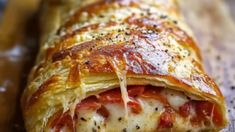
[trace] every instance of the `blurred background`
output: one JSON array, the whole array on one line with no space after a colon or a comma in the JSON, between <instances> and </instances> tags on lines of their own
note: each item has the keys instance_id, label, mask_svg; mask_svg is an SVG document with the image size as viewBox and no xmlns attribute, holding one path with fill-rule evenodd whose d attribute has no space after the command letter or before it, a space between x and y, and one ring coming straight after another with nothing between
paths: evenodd
<instances>
[{"instance_id":1,"label":"blurred background","mask_svg":"<svg viewBox=\"0 0 235 132\"><path fill-rule=\"evenodd\" d=\"M37 53L37 44L39 36L38 25L38 15L37 11L39 6L39 0L0 0L0 132L7 132L24 131L23 126L23 122L21 114L20 105L20 96L27 82L27 76L30 70L34 63L35 58Z\"/></svg>"},{"instance_id":2,"label":"blurred background","mask_svg":"<svg viewBox=\"0 0 235 132\"><path fill-rule=\"evenodd\" d=\"M40 29L38 24L40 5L40 0L0 0L0 132L9 132L7 131L20 132L24 130L20 107L20 96L27 83L27 76L34 63L37 52L40 33ZM182 11L187 22L195 34L197 41L199 42L207 72L216 80L226 98L231 124L223 131L228 132L234 132L235 130L235 82L235 59L234 55L235 51L235 26L234 22L235 18L235 0L179 0Z\"/></svg>"}]
</instances>

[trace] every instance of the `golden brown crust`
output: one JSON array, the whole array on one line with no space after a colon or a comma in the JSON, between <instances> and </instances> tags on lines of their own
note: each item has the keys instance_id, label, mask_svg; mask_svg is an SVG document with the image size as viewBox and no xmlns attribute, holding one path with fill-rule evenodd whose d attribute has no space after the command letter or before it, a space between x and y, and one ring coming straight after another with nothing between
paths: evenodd
<instances>
[{"instance_id":1,"label":"golden brown crust","mask_svg":"<svg viewBox=\"0 0 235 132\"><path fill-rule=\"evenodd\" d=\"M141 0L100 0L91 4L85 5L73 13L74 15L68 17L68 20L64 22L60 18L60 25L56 30L49 41L42 45L38 64L32 72L28 88L25 91L23 98L24 113L26 121L26 128L30 131L35 124L38 130L46 129L48 119L54 114L63 108L65 111L69 109L76 103L90 94L117 86L117 80L116 73L122 71L127 71L128 86L140 79L140 84L145 85L149 84L154 85L164 85L172 89L179 90L202 100L208 100L218 104L224 116L224 124L226 124L226 115L224 99L217 85L205 73L202 67L201 57L200 52L187 28L174 7L169 6L176 4L170 0L164 3L155 1L145 2ZM94 76L102 77L96 81L88 78ZM96 83L103 87L90 87L91 83ZM33 116L37 116L38 121L34 121ZM117 14L122 11L127 14Z\"/></svg>"}]
</instances>

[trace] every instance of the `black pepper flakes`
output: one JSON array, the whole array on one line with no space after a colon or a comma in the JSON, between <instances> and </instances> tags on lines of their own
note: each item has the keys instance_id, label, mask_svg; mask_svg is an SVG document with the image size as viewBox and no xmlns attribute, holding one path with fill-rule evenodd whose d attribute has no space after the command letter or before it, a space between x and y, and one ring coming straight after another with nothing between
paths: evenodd
<instances>
[{"instance_id":1,"label":"black pepper flakes","mask_svg":"<svg viewBox=\"0 0 235 132\"><path fill-rule=\"evenodd\" d=\"M86 61L84 64L88 65L92 62L89 61Z\"/></svg>"},{"instance_id":2,"label":"black pepper flakes","mask_svg":"<svg viewBox=\"0 0 235 132\"><path fill-rule=\"evenodd\" d=\"M85 118L81 117L80 119L83 121L87 121Z\"/></svg>"},{"instance_id":3,"label":"black pepper flakes","mask_svg":"<svg viewBox=\"0 0 235 132\"><path fill-rule=\"evenodd\" d=\"M147 15L151 15L151 13L150 9L145 10L147 11Z\"/></svg>"},{"instance_id":4,"label":"black pepper flakes","mask_svg":"<svg viewBox=\"0 0 235 132\"><path fill-rule=\"evenodd\" d=\"M156 106L155 111L158 111L158 107L157 108Z\"/></svg>"},{"instance_id":5,"label":"black pepper flakes","mask_svg":"<svg viewBox=\"0 0 235 132\"><path fill-rule=\"evenodd\" d=\"M139 125L136 125L136 128L137 130L141 128L140 127Z\"/></svg>"},{"instance_id":6,"label":"black pepper flakes","mask_svg":"<svg viewBox=\"0 0 235 132\"><path fill-rule=\"evenodd\" d=\"M100 129L100 126L96 127L99 129Z\"/></svg>"},{"instance_id":7,"label":"black pepper flakes","mask_svg":"<svg viewBox=\"0 0 235 132\"><path fill-rule=\"evenodd\" d=\"M233 100L231 100L230 103L233 104Z\"/></svg>"},{"instance_id":8,"label":"black pepper flakes","mask_svg":"<svg viewBox=\"0 0 235 132\"><path fill-rule=\"evenodd\" d=\"M74 119L75 120L77 120L78 117L76 113L75 112Z\"/></svg>"},{"instance_id":9,"label":"black pepper flakes","mask_svg":"<svg viewBox=\"0 0 235 132\"><path fill-rule=\"evenodd\" d=\"M160 18L162 19L166 19L167 17L167 15L161 15Z\"/></svg>"},{"instance_id":10,"label":"black pepper flakes","mask_svg":"<svg viewBox=\"0 0 235 132\"><path fill-rule=\"evenodd\" d=\"M235 86L231 86L231 90L235 90Z\"/></svg>"},{"instance_id":11,"label":"black pepper flakes","mask_svg":"<svg viewBox=\"0 0 235 132\"><path fill-rule=\"evenodd\" d=\"M102 15L99 15L100 18L104 18L104 15L100 14Z\"/></svg>"},{"instance_id":12,"label":"black pepper flakes","mask_svg":"<svg viewBox=\"0 0 235 132\"><path fill-rule=\"evenodd\" d=\"M218 55L219 56L216 56L217 61L220 61L221 59L222 58Z\"/></svg>"},{"instance_id":13,"label":"black pepper flakes","mask_svg":"<svg viewBox=\"0 0 235 132\"><path fill-rule=\"evenodd\" d=\"M174 24L178 24L178 21L174 20L173 21Z\"/></svg>"},{"instance_id":14,"label":"black pepper flakes","mask_svg":"<svg viewBox=\"0 0 235 132\"><path fill-rule=\"evenodd\" d=\"M95 127L97 124L95 120L94 123Z\"/></svg>"},{"instance_id":15,"label":"black pepper flakes","mask_svg":"<svg viewBox=\"0 0 235 132\"><path fill-rule=\"evenodd\" d=\"M130 35L130 33L126 32L125 31L125 35Z\"/></svg>"},{"instance_id":16,"label":"black pepper flakes","mask_svg":"<svg viewBox=\"0 0 235 132\"><path fill-rule=\"evenodd\" d=\"M120 117L119 116L118 121L121 121L122 119L122 117Z\"/></svg>"},{"instance_id":17,"label":"black pepper flakes","mask_svg":"<svg viewBox=\"0 0 235 132\"><path fill-rule=\"evenodd\" d=\"M125 128L121 131L126 132L127 132L127 129Z\"/></svg>"},{"instance_id":18,"label":"black pepper flakes","mask_svg":"<svg viewBox=\"0 0 235 132\"><path fill-rule=\"evenodd\" d=\"M92 132L96 132L98 131L94 128L92 128Z\"/></svg>"}]
</instances>

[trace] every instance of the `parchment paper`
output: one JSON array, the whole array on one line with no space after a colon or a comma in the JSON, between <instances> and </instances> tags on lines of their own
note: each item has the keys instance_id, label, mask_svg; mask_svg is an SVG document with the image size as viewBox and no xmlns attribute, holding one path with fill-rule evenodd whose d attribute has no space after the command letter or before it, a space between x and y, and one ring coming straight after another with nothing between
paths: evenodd
<instances>
[{"instance_id":1,"label":"parchment paper","mask_svg":"<svg viewBox=\"0 0 235 132\"><path fill-rule=\"evenodd\" d=\"M206 70L214 79L219 86L222 92L226 99L230 121L229 126L222 131L227 132L235 132L235 24L231 15L230 14L228 7L222 0L180 0L179 4L184 15L186 21L193 31L195 35L202 53L204 61L204 66ZM226 1L230 6L230 11L235 10L235 0Z\"/></svg>"}]
</instances>

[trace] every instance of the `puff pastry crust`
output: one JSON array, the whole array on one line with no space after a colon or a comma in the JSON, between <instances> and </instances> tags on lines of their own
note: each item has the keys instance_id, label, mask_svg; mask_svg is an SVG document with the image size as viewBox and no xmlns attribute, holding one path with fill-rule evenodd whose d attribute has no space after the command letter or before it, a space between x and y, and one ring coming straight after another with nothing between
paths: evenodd
<instances>
[{"instance_id":1,"label":"puff pastry crust","mask_svg":"<svg viewBox=\"0 0 235 132\"><path fill-rule=\"evenodd\" d=\"M124 128L117 126L113 129L108 126L112 123L107 123L110 117L102 117L102 124L107 124L94 129L88 124L80 124L76 116L78 107L85 100L94 97L98 99L110 91L121 88L114 96L121 92L122 102L125 105L115 115L127 112L123 116L134 120L138 118L131 115L128 110L130 99L130 91L131 87L142 89L146 92L150 89L163 89L161 95L166 96L167 102L170 102L173 111L176 113L180 110L173 107L175 103L179 103L180 100L168 98L168 94L190 98L189 101L204 102L214 105L207 107L212 115L207 115L208 118L213 117L212 122L201 125L185 125L191 117L187 117L187 122L184 117L176 117L174 123L163 129L143 127L139 125L135 127L138 131L167 131L208 130L217 131L225 127L228 122L224 98L215 82L204 72L200 53L190 29L186 26L177 6L177 1L173 0L90 0L83 1L81 0L48 0L43 3L41 23L42 23L42 36L40 50L36 64L31 73L29 78L28 85L24 92L22 99L22 107L27 131L136 131L132 128L128 128L128 123L123 123ZM142 114L153 106L143 105L151 99L141 99L146 95L143 91L138 94L138 99L141 103ZM141 121L151 124L152 121L158 120L158 126L160 117L145 119L141 116ZM103 106L109 110L109 116L116 110L110 110L118 106L111 104ZM164 110L170 113L164 101L160 101L163 106L162 111L158 110L158 114L162 114ZM82 113L92 113L91 109L87 109ZM214 113L218 114L219 118L214 120ZM121 111L126 108L128 111ZM167 115L164 119L169 118Z\"/></svg>"}]
</instances>

